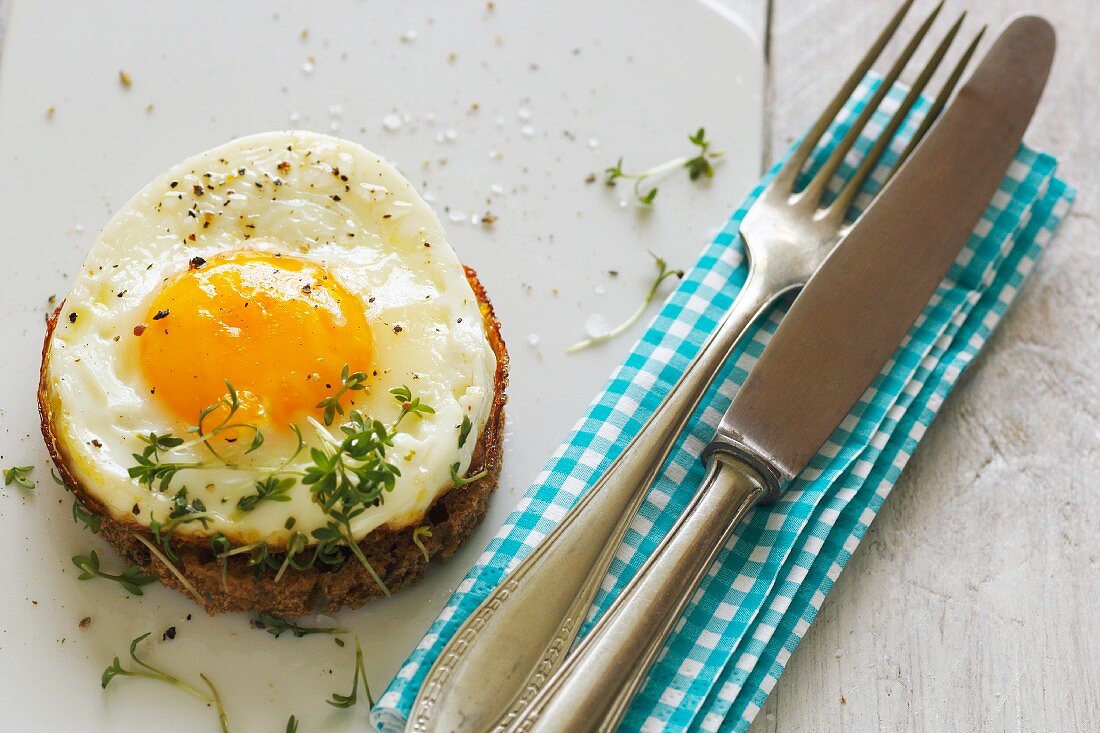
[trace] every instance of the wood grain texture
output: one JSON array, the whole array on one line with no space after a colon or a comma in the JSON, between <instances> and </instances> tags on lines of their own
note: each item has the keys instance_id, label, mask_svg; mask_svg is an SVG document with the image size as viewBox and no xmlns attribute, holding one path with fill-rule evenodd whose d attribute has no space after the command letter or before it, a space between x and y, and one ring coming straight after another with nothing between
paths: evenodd
<instances>
[{"instance_id":1,"label":"wood grain texture","mask_svg":"<svg viewBox=\"0 0 1100 733\"><path fill-rule=\"evenodd\" d=\"M1080 190L1076 206L1013 308L938 417L751 728L753 733L816 731L1100 731L1100 394L1097 364L1100 360L1100 174L1100 51L1100 4L1089 0L1047 0L1030 4L1011 0L947 0L945 15L969 11L968 29L987 22L993 30L1013 14L1034 10L1050 18L1059 33L1059 49L1049 85L1026 140L1060 158L1059 174ZM774 0L773 49L773 149L781 152L821 109L897 4L862 0ZM931 8L932 0L920 0L917 13Z\"/></svg>"}]
</instances>

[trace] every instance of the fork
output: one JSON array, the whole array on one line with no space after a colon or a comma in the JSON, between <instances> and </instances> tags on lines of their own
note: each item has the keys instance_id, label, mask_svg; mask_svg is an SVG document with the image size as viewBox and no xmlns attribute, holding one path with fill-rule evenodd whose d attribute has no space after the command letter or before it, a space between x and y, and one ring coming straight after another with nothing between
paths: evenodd
<instances>
[{"instance_id":1,"label":"fork","mask_svg":"<svg viewBox=\"0 0 1100 733\"><path fill-rule=\"evenodd\" d=\"M802 287L853 223L847 218L858 193L945 56L966 15L960 15L933 52L907 94L853 174L830 201L825 200L826 191L867 122L906 67L943 7L941 0L909 40L869 101L818 171L801 190L796 190L803 167L842 107L894 35L914 1L904 2L787 161L781 166L743 218L739 230L750 265L746 281L726 316L645 426L563 520L498 586L455 633L426 677L409 717L409 731L526 729L532 719L522 720L522 713L560 664L577 634L618 547L652 483L707 388L748 327L781 296ZM899 168L943 109L978 44L984 27L964 51L908 145L900 154L890 173ZM651 641L630 684L616 693L619 714L623 713L687 601L668 606L666 632Z\"/></svg>"}]
</instances>

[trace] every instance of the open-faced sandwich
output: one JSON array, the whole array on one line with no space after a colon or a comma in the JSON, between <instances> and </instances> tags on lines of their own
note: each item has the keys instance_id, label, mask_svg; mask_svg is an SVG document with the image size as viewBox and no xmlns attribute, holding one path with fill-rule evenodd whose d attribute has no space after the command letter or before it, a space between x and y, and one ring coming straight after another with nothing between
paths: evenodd
<instances>
[{"instance_id":1,"label":"open-faced sandwich","mask_svg":"<svg viewBox=\"0 0 1100 733\"><path fill-rule=\"evenodd\" d=\"M242 138L189 159L150 183L110 219L46 330L39 395L43 435L64 481L88 510L102 517L100 534L131 562L195 599L210 612L257 610L296 615L362 604L420 579L430 558L451 555L484 516L501 467L507 356L491 306L472 269L462 267L430 208L396 169L357 144L311 132L278 132Z\"/></svg>"}]
</instances>

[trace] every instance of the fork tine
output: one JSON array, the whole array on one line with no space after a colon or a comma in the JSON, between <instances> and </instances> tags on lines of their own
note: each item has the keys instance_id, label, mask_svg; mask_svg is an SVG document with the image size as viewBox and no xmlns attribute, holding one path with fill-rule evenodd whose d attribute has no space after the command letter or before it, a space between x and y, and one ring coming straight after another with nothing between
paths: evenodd
<instances>
[{"instance_id":1,"label":"fork tine","mask_svg":"<svg viewBox=\"0 0 1100 733\"><path fill-rule=\"evenodd\" d=\"M885 128L879 135L871 149L861 162L857 170L825 210L824 218L834 220L838 223L843 219L859 191L928 83L932 76L938 68L959 31L966 16L964 11L946 34L923 69ZM893 167L901 164L901 158Z\"/></svg>"},{"instance_id":2,"label":"fork tine","mask_svg":"<svg viewBox=\"0 0 1100 733\"><path fill-rule=\"evenodd\" d=\"M870 118L892 87L922 41L944 5L944 0L941 0L918 29L882 81L875 93L822 167L798 197L800 201L810 201L815 205L821 198L828 184Z\"/></svg>"},{"instance_id":3,"label":"fork tine","mask_svg":"<svg viewBox=\"0 0 1100 733\"><path fill-rule=\"evenodd\" d=\"M793 190L794 183L803 165L840 110L891 39L915 0L905 0L901 6L850 75L808 132L796 150L777 173L773 185L789 193Z\"/></svg>"},{"instance_id":4,"label":"fork tine","mask_svg":"<svg viewBox=\"0 0 1100 733\"><path fill-rule=\"evenodd\" d=\"M912 152L944 109L947 101L954 90L988 27L983 25L961 57L933 103L928 113L904 150L899 156L898 160L894 167L887 173L883 186L888 182Z\"/></svg>"}]
</instances>

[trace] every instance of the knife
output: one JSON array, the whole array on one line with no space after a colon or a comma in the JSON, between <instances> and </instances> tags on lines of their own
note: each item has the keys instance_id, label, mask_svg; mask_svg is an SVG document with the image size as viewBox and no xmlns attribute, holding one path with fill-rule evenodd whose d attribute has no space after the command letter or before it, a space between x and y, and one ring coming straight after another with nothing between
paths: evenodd
<instances>
[{"instance_id":1,"label":"knife","mask_svg":"<svg viewBox=\"0 0 1100 733\"><path fill-rule=\"evenodd\" d=\"M1009 22L956 98L873 204L841 241L799 295L720 422L717 433L702 455L708 466L704 483L668 536L582 642L506 730L573 733L615 730L693 591L748 509L760 501L772 501L805 467L880 372L940 284L995 192L1016 152L1045 85L1055 45L1053 28L1040 17L1024 16Z\"/></svg>"}]
</instances>

